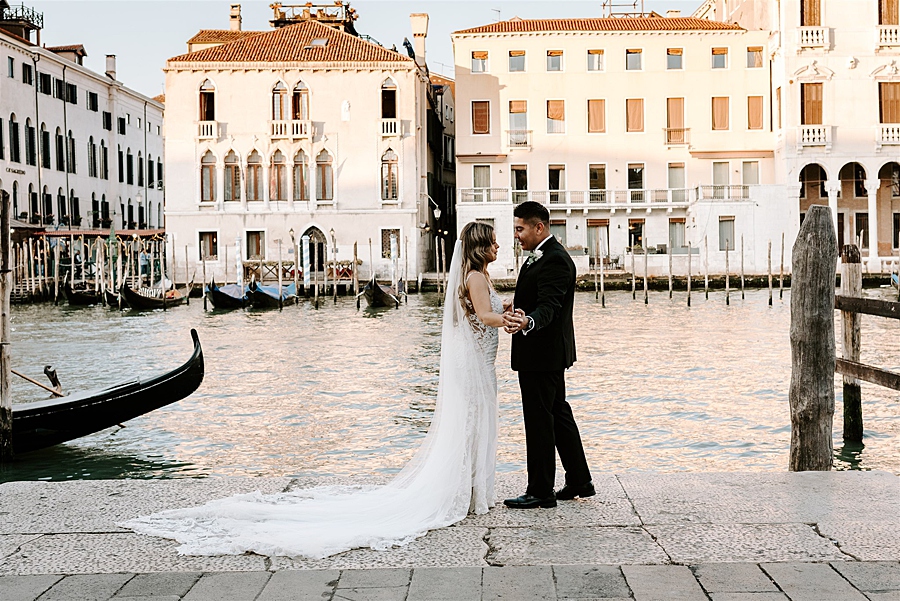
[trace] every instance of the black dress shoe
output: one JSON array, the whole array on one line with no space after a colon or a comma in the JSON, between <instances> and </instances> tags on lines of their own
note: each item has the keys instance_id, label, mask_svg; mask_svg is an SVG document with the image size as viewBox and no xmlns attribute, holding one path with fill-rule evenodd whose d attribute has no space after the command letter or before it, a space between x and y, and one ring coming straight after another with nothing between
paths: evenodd
<instances>
[{"instance_id":1,"label":"black dress shoe","mask_svg":"<svg viewBox=\"0 0 900 601\"><path fill-rule=\"evenodd\" d=\"M546 508L557 507L557 501L552 492L549 497L541 498L529 494L525 494L515 498L505 500L504 503L507 507L515 509Z\"/></svg>"},{"instance_id":2,"label":"black dress shoe","mask_svg":"<svg viewBox=\"0 0 900 601\"><path fill-rule=\"evenodd\" d=\"M585 498L593 496L596 494L595 488L590 480L586 484L579 486L566 485L556 493L556 498L559 500L571 500L576 497Z\"/></svg>"}]
</instances>

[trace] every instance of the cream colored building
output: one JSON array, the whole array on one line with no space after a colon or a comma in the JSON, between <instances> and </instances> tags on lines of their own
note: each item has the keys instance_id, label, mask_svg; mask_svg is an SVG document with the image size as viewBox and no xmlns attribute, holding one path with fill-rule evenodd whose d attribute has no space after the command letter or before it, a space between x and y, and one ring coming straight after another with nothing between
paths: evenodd
<instances>
[{"instance_id":1,"label":"cream colored building","mask_svg":"<svg viewBox=\"0 0 900 601\"><path fill-rule=\"evenodd\" d=\"M587 271L598 251L614 266L630 268L629 252L648 248L651 274L667 272L671 254L675 273L686 273L688 245L694 248L693 270L696 274L707 261L713 271L725 268L725 248L739 252L742 242L747 272L765 271L768 240L778 245L784 232L790 245L799 222L798 208L783 203L783 187L778 185L766 31L753 31L735 25L671 14L667 17L511 20L454 32L453 38L456 65L458 224L475 219L493 219L502 249L496 268L498 275L513 274L512 206L526 199L541 202L550 208L553 232L570 250L581 272ZM732 268L737 265L736 253L732 252Z\"/></svg>"},{"instance_id":2,"label":"cream colored building","mask_svg":"<svg viewBox=\"0 0 900 601\"><path fill-rule=\"evenodd\" d=\"M271 31L241 31L240 5L232 5L230 30L203 30L188 42L189 53L171 58L166 64L168 200L166 226L180 259L187 248L189 269L200 273L200 259L207 259L207 270L218 278L234 279L236 260L265 260L292 259L293 243L309 235L321 262L326 253L330 262L336 246L338 260L350 260L357 242L364 278L371 274L369 240L378 276L386 277L390 272L391 235L395 240L399 269L413 277L433 265L434 208L447 214L443 175L428 166L439 163L428 146L429 124L441 127L441 120L428 120L438 102L424 63L428 15L411 15L416 57L384 47L358 34L354 29L355 12L343 3L318 7L276 5Z\"/></svg>"},{"instance_id":3,"label":"cream colored building","mask_svg":"<svg viewBox=\"0 0 900 601\"><path fill-rule=\"evenodd\" d=\"M712 17L768 33L767 51L772 63L772 90L781 111L775 110L775 145L777 178L788 186L789 202L805 211L810 204L828 204L834 212L839 243L860 242L869 271L892 270L900 241L900 43L900 8L895 0L709 0Z\"/></svg>"}]
</instances>

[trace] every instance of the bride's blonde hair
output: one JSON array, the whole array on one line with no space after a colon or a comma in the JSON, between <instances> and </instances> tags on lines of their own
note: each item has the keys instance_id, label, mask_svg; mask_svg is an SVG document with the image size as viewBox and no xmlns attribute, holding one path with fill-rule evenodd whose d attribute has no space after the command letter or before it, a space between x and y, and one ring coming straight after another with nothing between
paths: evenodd
<instances>
[{"instance_id":1,"label":"bride's blonde hair","mask_svg":"<svg viewBox=\"0 0 900 601\"><path fill-rule=\"evenodd\" d=\"M462 257L461 262L461 280L458 291L459 300L467 315L472 312L466 301L468 297L467 277L470 271L477 271L482 273L491 281L487 273L488 253L494 242L494 227L482 222L470 222L463 227L460 236Z\"/></svg>"}]
</instances>

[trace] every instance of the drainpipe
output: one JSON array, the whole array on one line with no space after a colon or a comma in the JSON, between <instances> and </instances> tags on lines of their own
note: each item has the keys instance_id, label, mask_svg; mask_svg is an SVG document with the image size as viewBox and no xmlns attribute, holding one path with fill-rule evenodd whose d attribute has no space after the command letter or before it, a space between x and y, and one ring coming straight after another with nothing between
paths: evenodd
<instances>
[{"instance_id":1,"label":"drainpipe","mask_svg":"<svg viewBox=\"0 0 900 601\"><path fill-rule=\"evenodd\" d=\"M142 161L143 162L142 169L145 175L143 185L143 194L145 205L145 216L146 224L149 229L150 213L149 209L150 205L147 191L150 177L152 176L145 167L149 166L147 151L147 132L148 128L147 119L147 102L145 99L143 110L143 145L144 149ZM140 222L138 226L140 229Z\"/></svg>"}]
</instances>

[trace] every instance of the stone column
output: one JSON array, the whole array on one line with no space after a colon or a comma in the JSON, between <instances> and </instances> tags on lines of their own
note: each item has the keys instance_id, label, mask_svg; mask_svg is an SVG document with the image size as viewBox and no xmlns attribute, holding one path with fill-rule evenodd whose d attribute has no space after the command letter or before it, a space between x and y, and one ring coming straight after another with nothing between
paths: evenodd
<instances>
[{"instance_id":1,"label":"stone column","mask_svg":"<svg viewBox=\"0 0 900 601\"><path fill-rule=\"evenodd\" d=\"M832 214L832 220L836 230L838 222L837 220L838 208L838 195L841 189L841 184L840 180L833 182L829 181L827 184L828 204Z\"/></svg>"},{"instance_id":2,"label":"stone column","mask_svg":"<svg viewBox=\"0 0 900 601\"><path fill-rule=\"evenodd\" d=\"M864 181L868 200L868 211L869 231L868 235L869 247L869 252L867 261L869 273L880 273L881 267L878 249L878 224L877 201L878 191L882 182L878 179Z\"/></svg>"}]
</instances>

